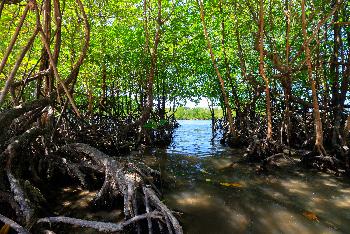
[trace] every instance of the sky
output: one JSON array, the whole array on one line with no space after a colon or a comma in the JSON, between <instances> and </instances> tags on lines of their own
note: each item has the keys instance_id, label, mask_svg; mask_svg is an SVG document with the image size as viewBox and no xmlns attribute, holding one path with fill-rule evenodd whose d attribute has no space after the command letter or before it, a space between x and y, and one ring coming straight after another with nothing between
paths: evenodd
<instances>
[{"instance_id":1,"label":"sky","mask_svg":"<svg viewBox=\"0 0 350 234\"><path fill-rule=\"evenodd\" d=\"M208 102L206 98L203 97L203 99L202 97L198 103L197 105L196 103L189 100L186 101L186 105L181 105L179 106L184 106L190 108L198 107L205 108L209 108L208 106ZM169 108L172 104L173 103L166 102L166 107ZM217 107L216 105L215 107Z\"/></svg>"},{"instance_id":2,"label":"sky","mask_svg":"<svg viewBox=\"0 0 350 234\"><path fill-rule=\"evenodd\" d=\"M190 108L197 107L201 107L208 108L208 104L207 99L203 98L202 98L198 104L196 105L197 104L191 101L188 101L185 106Z\"/></svg>"}]
</instances>

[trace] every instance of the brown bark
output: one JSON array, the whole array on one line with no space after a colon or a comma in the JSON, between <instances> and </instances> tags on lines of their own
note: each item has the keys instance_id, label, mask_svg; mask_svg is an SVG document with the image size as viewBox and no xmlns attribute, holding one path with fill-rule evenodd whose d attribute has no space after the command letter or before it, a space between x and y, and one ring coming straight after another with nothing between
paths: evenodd
<instances>
[{"instance_id":1,"label":"brown bark","mask_svg":"<svg viewBox=\"0 0 350 234\"><path fill-rule=\"evenodd\" d=\"M343 75L343 78L341 90L341 98L344 108L344 103L346 98L346 94L349 88L350 70L350 56L348 56L348 59L346 69ZM345 142L347 142L347 138L349 134L350 130L350 115L348 115L345 124L343 131L343 138ZM347 34L347 43L349 47L350 45L350 31L348 31Z\"/></svg>"},{"instance_id":2,"label":"brown bark","mask_svg":"<svg viewBox=\"0 0 350 234\"><path fill-rule=\"evenodd\" d=\"M318 33L320 29L324 24L334 13L334 12L338 10L342 3L340 1L340 3L335 5L331 11L317 23L317 25L313 27L311 31L313 32L312 35L305 39L305 38L302 46L298 52L297 53L296 52L294 57L290 59L290 63L293 64L299 57L305 49L306 44L308 44L308 45L314 40Z\"/></svg>"},{"instance_id":3,"label":"brown bark","mask_svg":"<svg viewBox=\"0 0 350 234\"><path fill-rule=\"evenodd\" d=\"M81 0L76 0L77 5L78 4L80 11L81 12L84 24L84 42L83 44L81 53L78 60L77 61L73 66L73 68L68 76L64 82L67 86L68 85L74 82L78 76L81 65L82 65L87 53L89 47L90 39L90 24L89 24L87 16L82 3Z\"/></svg>"},{"instance_id":4,"label":"brown bark","mask_svg":"<svg viewBox=\"0 0 350 234\"><path fill-rule=\"evenodd\" d=\"M240 37L239 31L236 27L236 36L238 51L238 55L240 63L240 66L242 78L246 79L247 75L247 70L245 61L242 47ZM237 26L238 28L238 25Z\"/></svg>"},{"instance_id":5,"label":"brown bark","mask_svg":"<svg viewBox=\"0 0 350 234\"><path fill-rule=\"evenodd\" d=\"M29 4L27 4L25 8L19 23L16 29L14 34L11 39L11 41L8 47L7 48L0 65L0 74L5 66L5 65L9 56L12 51L13 47L14 46L17 39L20 31L23 25L24 21L26 18L27 14L29 10Z\"/></svg>"},{"instance_id":6,"label":"brown bark","mask_svg":"<svg viewBox=\"0 0 350 234\"><path fill-rule=\"evenodd\" d=\"M10 74L0 95L0 105L2 104L4 100L6 95L10 89L11 86L13 82L17 72L26 54L33 43L39 31L40 30L36 29L35 30L33 34L29 40L26 45L22 50L22 51L15 64L15 65Z\"/></svg>"},{"instance_id":7,"label":"brown bark","mask_svg":"<svg viewBox=\"0 0 350 234\"><path fill-rule=\"evenodd\" d=\"M292 81L290 71L289 73L290 68L289 64L290 54L290 34L291 8L291 4L289 0L285 0L285 4L286 12L285 10L286 22L286 49L285 47L286 55L286 66L288 71L286 74L284 82L285 83L284 88L285 107L284 120L284 126L282 126L282 130L284 127L286 132L287 138L287 142L288 146L290 143L291 127L290 114L291 116L290 109L290 105L291 89ZM283 137L281 137L281 143L283 143Z\"/></svg>"},{"instance_id":8,"label":"brown bark","mask_svg":"<svg viewBox=\"0 0 350 234\"><path fill-rule=\"evenodd\" d=\"M263 0L260 0L259 22L259 72L265 83L266 106L267 122L267 135L266 135L268 140L272 140L272 119L271 106L270 93L269 84L269 80L266 75L264 65L264 35L264 4Z\"/></svg>"},{"instance_id":9,"label":"brown bark","mask_svg":"<svg viewBox=\"0 0 350 234\"><path fill-rule=\"evenodd\" d=\"M100 99L100 108L101 106L103 111L104 110L106 105L106 86L107 88L106 82L107 74L105 62L103 60L102 69L102 80L101 89L102 91Z\"/></svg>"},{"instance_id":10,"label":"brown bark","mask_svg":"<svg viewBox=\"0 0 350 234\"><path fill-rule=\"evenodd\" d=\"M226 38L225 31L225 23L223 11L222 6L222 0L220 0L219 3L219 8L222 19L221 22L221 30L222 40L221 40L223 56L224 56L224 62L226 70L226 77L229 82L231 87L232 93L234 99L236 112L237 117L240 119L241 115L240 103L237 92L236 93L236 88L231 76L230 67L226 52L225 43L225 36Z\"/></svg>"},{"instance_id":11,"label":"brown bark","mask_svg":"<svg viewBox=\"0 0 350 234\"><path fill-rule=\"evenodd\" d=\"M36 21L37 27L39 31L41 38L41 40L45 47L48 54L50 64L53 70L55 78L56 78L61 85L69 100L69 101L73 108L75 112L79 117L80 115L80 113L75 104L74 100L71 95L66 85L62 80L58 72L57 66L56 66L50 49L49 40L46 36L43 30L40 20L40 15L37 3L35 0L33 2L35 11L36 13Z\"/></svg>"},{"instance_id":12,"label":"brown bark","mask_svg":"<svg viewBox=\"0 0 350 234\"><path fill-rule=\"evenodd\" d=\"M0 7L0 20L1 18L2 12L5 4L5 0L1 0Z\"/></svg>"},{"instance_id":13,"label":"brown bark","mask_svg":"<svg viewBox=\"0 0 350 234\"><path fill-rule=\"evenodd\" d=\"M90 86L88 89L88 113L89 115L93 115L93 94L92 89Z\"/></svg>"},{"instance_id":14,"label":"brown bark","mask_svg":"<svg viewBox=\"0 0 350 234\"><path fill-rule=\"evenodd\" d=\"M146 102L142 112L141 120L141 124L142 124L148 121L153 107L153 86L157 63L157 54L158 46L160 41L161 33L161 26L164 22L162 19L162 15L161 13L162 9L161 0L158 0L158 11L156 23L156 30L154 38L154 43L153 47L150 52L151 54L151 59L150 70L148 75L147 84ZM146 32L146 42L148 42L150 38L147 38L148 32Z\"/></svg>"},{"instance_id":15,"label":"brown bark","mask_svg":"<svg viewBox=\"0 0 350 234\"><path fill-rule=\"evenodd\" d=\"M42 11L43 17L43 30L46 35L46 38L50 39L51 37L51 0L45 0L43 4L43 13ZM53 89L52 82L53 82L53 78L51 73L45 76L44 75L45 80L45 84L44 93L45 96L49 96ZM48 55L44 47L42 50L42 59L40 67L40 70L45 70L49 68L50 67L48 57Z\"/></svg>"},{"instance_id":16,"label":"brown bark","mask_svg":"<svg viewBox=\"0 0 350 234\"><path fill-rule=\"evenodd\" d=\"M60 4L59 0L55 0L53 1L54 5L54 17L56 26L55 43L53 56L55 64L57 65L61 46L62 39L61 36L62 14L60 8Z\"/></svg>"},{"instance_id":17,"label":"brown bark","mask_svg":"<svg viewBox=\"0 0 350 234\"><path fill-rule=\"evenodd\" d=\"M215 71L219 80L220 84L221 91L224 102L225 107L229 125L229 130L231 134L236 135L236 130L233 121L232 111L230 106L229 103L228 96L225 89L224 81L221 75L215 60L215 56L214 55L209 37L206 26L205 21L205 14L203 4L201 0L197 0L200 7L200 11L201 23L202 21L204 35L207 42L207 45L210 55Z\"/></svg>"},{"instance_id":18,"label":"brown bark","mask_svg":"<svg viewBox=\"0 0 350 234\"><path fill-rule=\"evenodd\" d=\"M334 120L333 124L332 143L334 146L342 143L340 131L341 120L342 106L340 102L339 85L339 62L338 64L339 50L341 45L340 36L340 26L337 24L333 24L333 48L332 61L330 65L331 77L333 79L332 86L332 98L333 116ZM334 12L333 18L334 22L337 22L339 18L339 14L338 10ZM338 4L339 4L339 0L333 0Z\"/></svg>"},{"instance_id":19,"label":"brown bark","mask_svg":"<svg viewBox=\"0 0 350 234\"><path fill-rule=\"evenodd\" d=\"M326 155L326 152L323 145L323 132L321 119L320 114L318 101L316 87L316 83L314 79L313 80L313 75L311 59L308 36L306 29L307 24L306 20L305 5L305 0L302 0L302 30L304 41L304 45L306 60L306 62L308 70L308 77L311 87L312 92L313 110L314 121L315 131L315 150L316 150L322 155Z\"/></svg>"},{"instance_id":20,"label":"brown bark","mask_svg":"<svg viewBox=\"0 0 350 234\"><path fill-rule=\"evenodd\" d=\"M49 74L50 70L48 68L47 70L43 70L34 74L31 76L27 77L24 79L23 80L14 82L11 86L13 87L11 88L16 88L21 86L25 86L28 83L32 81L36 80L45 75Z\"/></svg>"},{"instance_id":21,"label":"brown bark","mask_svg":"<svg viewBox=\"0 0 350 234\"><path fill-rule=\"evenodd\" d=\"M343 133L345 139L346 138L347 138L349 134L350 130L350 115L348 115L347 118L346 123L344 129L344 135Z\"/></svg>"}]
</instances>

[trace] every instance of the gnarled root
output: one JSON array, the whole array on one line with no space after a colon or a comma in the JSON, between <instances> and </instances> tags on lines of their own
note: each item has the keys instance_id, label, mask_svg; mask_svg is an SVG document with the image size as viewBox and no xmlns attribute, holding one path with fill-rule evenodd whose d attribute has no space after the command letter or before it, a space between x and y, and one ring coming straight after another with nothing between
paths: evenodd
<instances>
[{"instance_id":1,"label":"gnarled root","mask_svg":"<svg viewBox=\"0 0 350 234\"><path fill-rule=\"evenodd\" d=\"M153 226L151 218L157 214L157 223L161 226L164 222L169 233L174 233L178 234L183 233L181 226L170 210L161 202L151 187L155 185L145 183L146 176L155 172L143 164L138 165L135 163L117 161L95 148L85 144L79 143L64 146L63 149L70 152L72 151L81 154L81 161L88 160L92 161L95 164L102 167L105 175L104 183L93 201L102 201L119 197L123 197L124 203L124 214L126 219L126 223L132 220L136 223L140 218L147 219L149 232L152 233ZM81 226L92 227L92 226L99 227L99 223L94 222L94 223L79 221ZM113 224L117 226L109 226L114 230L119 230L124 225L120 224ZM145 207L145 214L139 213L141 212L139 204L141 201L145 204L140 207ZM68 218L60 219L61 220L65 220L65 222L72 221L73 219ZM137 224L137 229L141 228ZM137 199L138 197L142 197L142 199ZM74 219L74 222L78 221Z\"/></svg>"},{"instance_id":2,"label":"gnarled root","mask_svg":"<svg viewBox=\"0 0 350 234\"><path fill-rule=\"evenodd\" d=\"M79 143L66 145L60 148L59 152L64 153L59 156L61 157L49 155L42 159L50 164L49 166L64 171L70 176L78 179L83 186L86 186L86 171L99 174L104 173L104 182L94 201L104 202L106 204L110 204L113 199L123 198L125 221L113 224L109 223L81 220L65 217L54 217L41 219L36 223L35 217L37 214L34 204L37 199L45 200L40 191L33 186L29 181L22 181L20 172L13 173L11 169L15 169L12 165L13 160L18 160L20 150L31 141L34 141L43 131L38 128L32 128L24 133L10 144L1 155L2 159L6 164L5 173L12 193L13 199L7 199L9 204L13 207L17 214L18 220L28 229L38 230L37 223L48 222L57 222L75 224L84 227L90 227L99 230L109 231L113 232L122 230L127 226L134 224L134 228L141 232L141 228L140 221L146 219L148 224L148 232L152 233L157 226L152 223L158 223L158 230L168 230L169 233L174 233L179 234L183 233L180 225L169 209L160 201L153 189L156 188L148 178L149 176L157 173L144 164L121 159L116 160L93 147L86 144ZM3 222L8 223L19 230L20 226L13 223L5 217ZM6 198L6 193L1 197Z\"/></svg>"},{"instance_id":3,"label":"gnarled root","mask_svg":"<svg viewBox=\"0 0 350 234\"><path fill-rule=\"evenodd\" d=\"M15 210L17 214L20 213L20 217L24 219L26 225L30 225L34 212L32 205L28 198L26 193L18 179L13 175L12 170L12 163L14 159L18 156L17 152L23 145L27 145L32 139L37 137L43 131L37 127L33 127L25 132L10 143L5 150L1 155L6 164L5 169L6 174L14 200L19 206Z\"/></svg>"},{"instance_id":4,"label":"gnarled root","mask_svg":"<svg viewBox=\"0 0 350 234\"><path fill-rule=\"evenodd\" d=\"M99 231L104 232L116 232L123 231L126 226L133 224L141 220L148 218L161 219L162 217L159 212L155 211L152 212L136 216L132 218L122 222L117 223L103 222L85 220L68 217L61 216L57 217L50 217L42 218L37 221L39 223L62 223L74 225L87 228L92 228Z\"/></svg>"},{"instance_id":5,"label":"gnarled root","mask_svg":"<svg viewBox=\"0 0 350 234\"><path fill-rule=\"evenodd\" d=\"M145 187L143 187L144 195L145 193L145 198L150 201L150 203L156 207L163 215L165 218L166 223L168 230L169 233L173 233L172 229L174 230L175 234L178 234L183 233L182 227L180 225L178 221L174 216L170 210L162 203L153 191L152 189Z\"/></svg>"},{"instance_id":6,"label":"gnarled root","mask_svg":"<svg viewBox=\"0 0 350 234\"><path fill-rule=\"evenodd\" d=\"M320 154L318 150L313 150L315 151L305 151L301 152L301 163L305 166L312 167L321 170L325 171L330 170L328 171L338 172L339 165L340 163L339 159L331 155L324 155Z\"/></svg>"},{"instance_id":7,"label":"gnarled root","mask_svg":"<svg viewBox=\"0 0 350 234\"><path fill-rule=\"evenodd\" d=\"M264 139L258 139L256 136L254 139L248 147L246 152L243 156L249 161L255 161L260 162L266 160L268 157L282 153L285 147L281 145L277 142L272 140Z\"/></svg>"},{"instance_id":8,"label":"gnarled root","mask_svg":"<svg viewBox=\"0 0 350 234\"><path fill-rule=\"evenodd\" d=\"M29 234L29 232L24 228L20 225L14 221L0 214L0 221L8 225L18 233L21 234Z\"/></svg>"}]
</instances>

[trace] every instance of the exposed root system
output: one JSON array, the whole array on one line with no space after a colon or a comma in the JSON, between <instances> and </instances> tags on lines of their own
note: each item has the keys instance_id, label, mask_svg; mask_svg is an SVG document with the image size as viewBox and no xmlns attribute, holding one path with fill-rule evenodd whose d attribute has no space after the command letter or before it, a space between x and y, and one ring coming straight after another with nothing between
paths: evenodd
<instances>
[{"instance_id":1,"label":"exposed root system","mask_svg":"<svg viewBox=\"0 0 350 234\"><path fill-rule=\"evenodd\" d=\"M158 189L149 178L158 177L158 172L150 168L141 161L130 158L126 156L114 158L104 153L98 149L85 143L73 143L81 138L75 129L80 126L74 118L67 115L52 138L52 129L34 123L37 118L32 116L37 112L25 107L21 107L15 110L1 113L0 118L6 120L9 124L5 126L5 132L1 135L3 140L1 144L1 163L4 169L0 171L0 202L2 209L1 221L20 233L37 233L45 227L45 223L57 223L73 225L94 229L105 232L128 231L134 230L138 232L148 230L149 233L161 231L171 233L183 233L182 229L179 223L170 210L160 201ZM62 216L54 217L46 207L50 207L45 198L47 186L57 181L64 177L64 183L79 184L84 188L95 187L103 182L91 204L98 209L104 207L115 208L119 203L123 207L124 220L116 223L86 220ZM96 147L105 148L104 144L99 144L99 140L94 137L100 135L105 131L103 125L96 124L97 128L88 134L82 142L95 142ZM117 124L113 128L118 138L118 131L131 135L138 134L131 124L127 132ZM27 127L17 120L24 116L29 119ZM45 102L39 102L43 105L35 106L35 110L44 109ZM137 142L130 141L134 148ZM123 146L112 144L117 149ZM5 134L13 136L6 139ZM112 147L105 147L110 152ZM19 122L22 126L18 129Z\"/></svg>"}]
</instances>

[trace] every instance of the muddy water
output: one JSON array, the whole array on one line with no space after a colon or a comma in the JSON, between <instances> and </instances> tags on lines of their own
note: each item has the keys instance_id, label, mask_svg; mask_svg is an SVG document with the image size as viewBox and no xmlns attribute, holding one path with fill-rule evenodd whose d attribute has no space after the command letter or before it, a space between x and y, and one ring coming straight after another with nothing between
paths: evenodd
<instances>
[{"instance_id":1,"label":"muddy water","mask_svg":"<svg viewBox=\"0 0 350 234\"><path fill-rule=\"evenodd\" d=\"M254 165L248 165L237 162L242 156L242 152L221 146L218 141L210 142L211 134L210 121L180 121L181 127L176 130L173 144L167 149L154 151L147 156L147 161L161 171L167 182L162 185L165 203L174 210L179 212L179 218L186 233L301 233L350 233L350 181L322 173L303 169L290 163L283 167L274 169L269 175L257 175Z\"/></svg>"}]
</instances>

